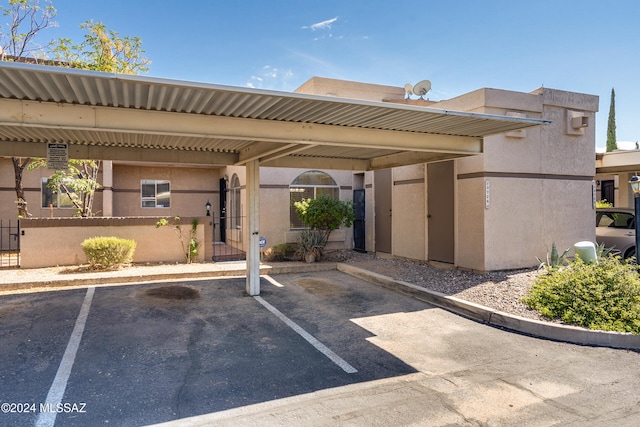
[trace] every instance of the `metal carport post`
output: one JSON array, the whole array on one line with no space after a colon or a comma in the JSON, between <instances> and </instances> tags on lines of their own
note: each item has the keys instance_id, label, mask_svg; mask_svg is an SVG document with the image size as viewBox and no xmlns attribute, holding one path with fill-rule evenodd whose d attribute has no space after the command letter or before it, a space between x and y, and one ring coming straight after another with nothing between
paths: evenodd
<instances>
[{"instance_id":1,"label":"metal carport post","mask_svg":"<svg viewBox=\"0 0 640 427\"><path fill-rule=\"evenodd\" d=\"M260 269L259 246L259 234L260 230L259 217L260 210L259 206L260 200L259 194L260 186L259 160L253 160L246 163L247 190L246 195L246 202L248 214L249 246L247 252L247 261L246 292L252 296L260 295Z\"/></svg>"}]
</instances>

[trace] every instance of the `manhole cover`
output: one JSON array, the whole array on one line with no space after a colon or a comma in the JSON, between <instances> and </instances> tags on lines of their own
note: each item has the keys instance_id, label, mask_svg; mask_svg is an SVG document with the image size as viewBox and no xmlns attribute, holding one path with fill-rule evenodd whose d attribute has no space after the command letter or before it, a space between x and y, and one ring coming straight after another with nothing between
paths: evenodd
<instances>
[{"instance_id":1,"label":"manhole cover","mask_svg":"<svg viewBox=\"0 0 640 427\"><path fill-rule=\"evenodd\" d=\"M199 298L200 294L198 290L189 287L181 286L161 286L163 287L152 288L145 291L145 295L153 297L171 300L191 300Z\"/></svg>"}]
</instances>

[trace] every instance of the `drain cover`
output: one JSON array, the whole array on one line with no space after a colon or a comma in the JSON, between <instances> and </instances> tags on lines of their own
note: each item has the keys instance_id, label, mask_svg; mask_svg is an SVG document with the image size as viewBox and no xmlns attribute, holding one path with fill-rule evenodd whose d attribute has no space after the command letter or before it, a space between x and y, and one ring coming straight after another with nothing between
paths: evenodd
<instances>
[{"instance_id":1,"label":"drain cover","mask_svg":"<svg viewBox=\"0 0 640 427\"><path fill-rule=\"evenodd\" d=\"M189 287L183 286L177 286L165 286L154 288L149 289L145 291L145 295L153 297L171 300L191 300L199 298L200 294L198 290Z\"/></svg>"}]
</instances>

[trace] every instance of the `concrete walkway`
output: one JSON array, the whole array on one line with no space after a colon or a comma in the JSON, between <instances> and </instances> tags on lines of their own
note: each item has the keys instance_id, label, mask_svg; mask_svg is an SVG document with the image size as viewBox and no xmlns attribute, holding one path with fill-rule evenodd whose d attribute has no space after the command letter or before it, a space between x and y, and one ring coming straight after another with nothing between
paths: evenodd
<instances>
[{"instance_id":1,"label":"concrete walkway","mask_svg":"<svg viewBox=\"0 0 640 427\"><path fill-rule=\"evenodd\" d=\"M640 350L640 335L602 331L597 331L550 322L542 322L513 315L433 291L411 283L401 281L344 263L316 263L286 262L286 263L261 264L261 275L273 275L291 273L316 272L336 269L374 284L395 290L478 322L536 337L577 344L636 350ZM72 269L65 270L58 268L31 270L7 270L0 272L0 294L8 293L44 291L52 289L160 281L194 279L225 276L244 276L246 272L246 262L233 262L211 263L181 265L178 272L175 265L138 266L110 272L78 272Z\"/></svg>"}]
</instances>

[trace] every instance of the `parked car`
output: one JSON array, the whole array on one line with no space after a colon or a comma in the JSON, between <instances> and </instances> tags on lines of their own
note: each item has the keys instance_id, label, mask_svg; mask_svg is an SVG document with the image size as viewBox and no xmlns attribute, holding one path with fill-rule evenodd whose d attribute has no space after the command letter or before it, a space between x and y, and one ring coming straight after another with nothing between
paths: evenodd
<instances>
[{"instance_id":1,"label":"parked car","mask_svg":"<svg viewBox=\"0 0 640 427\"><path fill-rule=\"evenodd\" d=\"M598 244L603 244L607 248L613 248L614 252L618 253L625 259L635 256L635 226L634 209L628 208L602 208L596 210L596 240Z\"/></svg>"}]
</instances>

